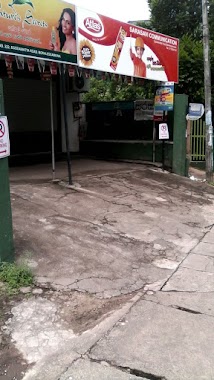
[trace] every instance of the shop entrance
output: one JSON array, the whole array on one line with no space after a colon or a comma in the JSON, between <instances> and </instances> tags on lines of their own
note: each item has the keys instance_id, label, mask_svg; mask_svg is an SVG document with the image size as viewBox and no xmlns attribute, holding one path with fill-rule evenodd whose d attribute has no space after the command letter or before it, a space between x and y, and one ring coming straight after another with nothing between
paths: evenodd
<instances>
[{"instance_id":1,"label":"shop entrance","mask_svg":"<svg viewBox=\"0 0 214 380\"><path fill-rule=\"evenodd\" d=\"M41 80L16 78L12 79L5 78L3 81L4 96L5 112L8 118L10 131L11 153L12 156L17 155L36 154L43 153L47 154L51 152L51 120L50 97L50 82ZM58 134L57 111L56 83L54 82L52 87L53 91L53 126L56 143L58 142L57 146L59 149L60 143Z\"/></svg>"}]
</instances>

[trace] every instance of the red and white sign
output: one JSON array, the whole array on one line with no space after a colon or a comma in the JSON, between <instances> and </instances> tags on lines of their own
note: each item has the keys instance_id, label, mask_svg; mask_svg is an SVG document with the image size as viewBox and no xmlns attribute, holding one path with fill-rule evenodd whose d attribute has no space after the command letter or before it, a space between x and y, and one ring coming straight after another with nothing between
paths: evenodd
<instances>
[{"instance_id":1,"label":"red and white sign","mask_svg":"<svg viewBox=\"0 0 214 380\"><path fill-rule=\"evenodd\" d=\"M165 140L169 139L169 135L168 126L166 123L162 123L160 124L159 125L159 139L161 140Z\"/></svg>"},{"instance_id":2,"label":"red and white sign","mask_svg":"<svg viewBox=\"0 0 214 380\"><path fill-rule=\"evenodd\" d=\"M158 121L164 121L163 118L164 114L163 116L163 111L161 110L154 110L153 119L153 120L157 122ZM165 119L166 121L167 112L166 110L165 113Z\"/></svg>"},{"instance_id":3,"label":"red and white sign","mask_svg":"<svg viewBox=\"0 0 214 380\"><path fill-rule=\"evenodd\" d=\"M77 7L78 19L78 36L79 66L85 68L129 76L135 77L146 78L151 80L178 82L178 62L179 40L156 32L133 25L115 20L88 10Z\"/></svg>"},{"instance_id":4,"label":"red and white sign","mask_svg":"<svg viewBox=\"0 0 214 380\"><path fill-rule=\"evenodd\" d=\"M6 116L0 116L0 159L3 158L4 158L10 155L10 147L9 134L8 121Z\"/></svg>"}]
</instances>

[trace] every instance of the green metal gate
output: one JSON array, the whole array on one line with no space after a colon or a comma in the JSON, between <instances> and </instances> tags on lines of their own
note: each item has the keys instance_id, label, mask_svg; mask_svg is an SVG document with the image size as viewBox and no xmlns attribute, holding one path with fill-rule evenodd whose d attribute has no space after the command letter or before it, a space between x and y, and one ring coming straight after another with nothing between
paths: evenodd
<instances>
[{"instance_id":1,"label":"green metal gate","mask_svg":"<svg viewBox=\"0 0 214 380\"><path fill-rule=\"evenodd\" d=\"M191 121L191 161L195 162L198 161L205 161L205 140L206 130L205 123L206 122L201 119L195 121Z\"/></svg>"}]
</instances>

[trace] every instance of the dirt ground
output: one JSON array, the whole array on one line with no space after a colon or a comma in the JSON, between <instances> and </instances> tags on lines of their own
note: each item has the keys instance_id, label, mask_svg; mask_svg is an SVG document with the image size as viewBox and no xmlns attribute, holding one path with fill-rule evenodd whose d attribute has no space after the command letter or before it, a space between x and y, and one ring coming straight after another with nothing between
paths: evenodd
<instances>
[{"instance_id":1,"label":"dirt ground","mask_svg":"<svg viewBox=\"0 0 214 380\"><path fill-rule=\"evenodd\" d=\"M204 183L179 177L156 168L135 164L89 160L75 160L72 164L74 187L67 187L67 164L62 162L57 164L56 177L60 180L53 183L50 165L45 165L11 168L10 173L15 250L17 262L25 262L32 270L35 276L35 285L28 294L8 299L0 296L0 325L2 332L0 336L0 379L12 380L21 380L25 372L35 363L27 357L26 348L15 339L17 327L14 322L13 329L7 327L13 324L13 308L22 304L24 309L34 302L46 302L54 307L54 317L52 323L77 335L93 328L114 310L118 309L129 300L137 291L163 285L186 255L200 240L204 233L213 223L212 205L214 197L214 189ZM32 328L29 317L26 328ZM41 350L39 358L46 354ZM200 172L199 180L203 179Z\"/></svg>"},{"instance_id":2,"label":"dirt ground","mask_svg":"<svg viewBox=\"0 0 214 380\"><path fill-rule=\"evenodd\" d=\"M118 297L108 300L104 300L98 299L89 294L79 293L75 291L69 292L56 291L48 288L43 289L39 288L42 292L42 298L45 300L49 300L57 305L58 312L58 316L63 323L65 327L69 329L71 326L75 334L80 334L89 329L91 329L107 315L113 310L120 308L125 302L131 298L131 295ZM9 334L5 330L5 325L12 316L11 311L12 308L24 300L28 300L36 297L32 293L32 291L38 288L33 286L30 292L26 295L20 293L15 296L7 296L4 292L0 296L0 376L0 380L21 380L23 377L27 369L31 367L16 348Z\"/></svg>"},{"instance_id":3,"label":"dirt ground","mask_svg":"<svg viewBox=\"0 0 214 380\"><path fill-rule=\"evenodd\" d=\"M5 323L11 316L11 309L15 304L19 302L23 299L23 295L14 297L7 297L3 291L0 295L0 379L12 380L21 380L28 366L27 362L24 359L20 353L15 347L13 343L8 335L4 333L4 329Z\"/></svg>"}]
</instances>

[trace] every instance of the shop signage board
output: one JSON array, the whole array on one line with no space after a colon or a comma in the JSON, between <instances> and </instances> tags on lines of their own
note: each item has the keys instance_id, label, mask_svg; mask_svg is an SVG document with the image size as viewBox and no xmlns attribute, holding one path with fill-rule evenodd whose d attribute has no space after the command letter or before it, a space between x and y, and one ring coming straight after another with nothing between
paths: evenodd
<instances>
[{"instance_id":1,"label":"shop signage board","mask_svg":"<svg viewBox=\"0 0 214 380\"><path fill-rule=\"evenodd\" d=\"M9 134L8 121L6 116L0 116L0 159L4 158L10 155L10 147Z\"/></svg>"},{"instance_id":2,"label":"shop signage board","mask_svg":"<svg viewBox=\"0 0 214 380\"><path fill-rule=\"evenodd\" d=\"M52 61L68 63L73 64L77 64L76 27L76 9L74 5L60 0L0 0L0 53L4 53L17 56L21 56ZM61 23L63 22L68 24L66 26ZM66 16L63 10L67 11Z\"/></svg>"},{"instance_id":3,"label":"shop signage board","mask_svg":"<svg viewBox=\"0 0 214 380\"><path fill-rule=\"evenodd\" d=\"M133 25L109 18L103 15L78 7L77 9L78 21L78 38L79 66L89 69L98 70L128 76L144 78L152 80L178 82L178 58L179 40L175 38L158 33Z\"/></svg>"}]
</instances>

